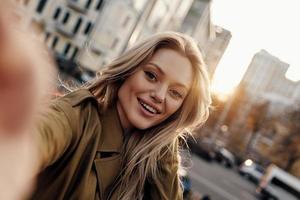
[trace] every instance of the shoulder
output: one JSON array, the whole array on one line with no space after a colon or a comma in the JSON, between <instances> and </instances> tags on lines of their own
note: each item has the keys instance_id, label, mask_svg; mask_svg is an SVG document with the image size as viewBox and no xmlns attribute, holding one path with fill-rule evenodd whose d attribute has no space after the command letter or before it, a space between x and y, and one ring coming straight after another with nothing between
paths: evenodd
<instances>
[{"instance_id":1,"label":"shoulder","mask_svg":"<svg viewBox=\"0 0 300 200\"><path fill-rule=\"evenodd\" d=\"M79 89L75 91L73 91L61 97L52 100L51 106L53 106L62 111L68 119L72 127L78 127L78 124L80 124L84 123L91 118L97 119L98 118L95 116L99 116L99 108L98 103L96 98L89 90L85 89Z\"/></svg>"},{"instance_id":2,"label":"shoulder","mask_svg":"<svg viewBox=\"0 0 300 200\"><path fill-rule=\"evenodd\" d=\"M96 98L88 89L79 89L74 91L73 91L65 95L54 100L55 101L60 102L64 102L69 104L70 106L75 107L79 105L84 102L90 102L97 103L97 99Z\"/></svg>"}]
</instances>

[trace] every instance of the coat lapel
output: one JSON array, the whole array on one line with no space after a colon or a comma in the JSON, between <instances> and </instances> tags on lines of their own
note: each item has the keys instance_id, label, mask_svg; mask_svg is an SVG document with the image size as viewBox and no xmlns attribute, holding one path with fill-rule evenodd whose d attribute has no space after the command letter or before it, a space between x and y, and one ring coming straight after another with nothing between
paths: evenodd
<instances>
[{"instance_id":1,"label":"coat lapel","mask_svg":"<svg viewBox=\"0 0 300 200\"><path fill-rule=\"evenodd\" d=\"M114 180L120 171L121 160L120 153L122 147L123 141L123 133L117 111L116 107L115 107L108 110L102 114L100 118L102 126L102 132L99 145L97 150L97 154L94 163L95 168L98 181L98 185L101 197L101 199L104 199L104 193L106 189Z\"/></svg>"},{"instance_id":2,"label":"coat lapel","mask_svg":"<svg viewBox=\"0 0 300 200\"><path fill-rule=\"evenodd\" d=\"M108 110L104 113L101 116L102 132L102 136L98 149L98 151L103 152L115 152L120 153L121 148L123 143L123 133L116 106L114 106L114 107Z\"/></svg>"}]
</instances>

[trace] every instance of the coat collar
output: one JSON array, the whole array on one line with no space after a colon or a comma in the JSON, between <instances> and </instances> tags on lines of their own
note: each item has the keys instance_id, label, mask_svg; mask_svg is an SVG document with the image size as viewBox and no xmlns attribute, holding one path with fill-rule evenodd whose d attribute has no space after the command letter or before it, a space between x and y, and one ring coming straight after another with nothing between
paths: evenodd
<instances>
[{"instance_id":1,"label":"coat collar","mask_svg":"<svg viewBox=\"0 0 300 200\"><path fill-rule=\"evenodd\" d=\"M116 152L120 153L122 145L123 145L123 139L124 137L123 132L116 105L114 105L114 106L110 108L105 112L100 115L100 118L102 127L101 140L100 144L98 148L99 151L108 152Z\"/></svg>"},{"instance_id":2,"label":"coat collar","mask_svg":"<svg viewBox=\"0 0 300 200\"><path fill-rule=\"evenodd\" d=\"M113 105L104 112L98 112L102 114L100 114L100 119L102 128L101 133L100 143L98 146L98 151L107 152L115 152L120 153L121 148L123 143L123 132L116 105ZM76 91L69 93L68 96L70 96L71 106L75 106L84 101L88 99L92 101L94 101L95 105L98 105L98 102L96 98L89 90L85 89L80 89Z\"/></svg>"}]
</instances>

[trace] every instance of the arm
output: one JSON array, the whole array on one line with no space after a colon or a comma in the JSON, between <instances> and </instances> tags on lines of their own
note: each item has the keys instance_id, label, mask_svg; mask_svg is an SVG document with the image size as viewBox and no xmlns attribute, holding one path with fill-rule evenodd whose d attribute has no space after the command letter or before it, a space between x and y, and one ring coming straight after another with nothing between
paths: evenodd
<instances>
[{"instance_id":1,"label":"arm","mask_svg":"<svg viewBox=\"0 0 300 200\"><path fill-rule=\"evenodd\" d=\"M47 109L40 114L37 123L35 131L35 142L37 146L38 152L38 158L39 162L38 165L39 167L38 172L57 161L67 149L75 138L73 133L75 132L74 119L70 119L70 116L75 117L75 114L71 113L72 111L71 105L66 103L61 100L55 100ZM69 109L66 108L69 107Z\"/></svg>"},{"instance_id":2,"label":"arm","mask_svg":"<svg viewBox=\"0 0 300 200\"><path fill-rule=\"evenodd\" d=\"M35 121L35 116L45 99L48 98L48 92L51 91L51 77L54 77L55 72L53 63L47 54L46 49L40 41L32 33L27 30L22 28L22 24L18 17L16 17L14 8L10 4L11 0L1 0L0 3L0 95L0 189L0 199L22 199L31 186L32 179L39 169L39 152L32 133L32 128Z\"/></svg>"}]
</instances>

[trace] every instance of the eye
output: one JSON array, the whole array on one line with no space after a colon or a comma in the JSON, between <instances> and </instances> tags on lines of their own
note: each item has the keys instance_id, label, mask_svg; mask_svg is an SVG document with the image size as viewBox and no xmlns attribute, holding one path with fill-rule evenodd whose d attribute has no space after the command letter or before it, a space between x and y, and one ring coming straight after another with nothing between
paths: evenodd
<instances>
[{"instance_id":1,"label":"eye","mask_svg":"<svg viewBox=\"0 0 300 200\"><path fill-rule=\"evenodd\" d=\"M150 71L144 71L145 74L148 79L152 81L156 81L157 79L156 74Z\"/></svg>"},{"instance_id":2,"label":"eye","mask_svg":"<svg viewBox=\"0 0 300 200\"><path fill-rule=\"evenodd\" d=\"M176 98L183 98L183 95L179 92L177 90L171 89L173 90L170 90L171 95Z\"/></svg>"}]
</instances>

